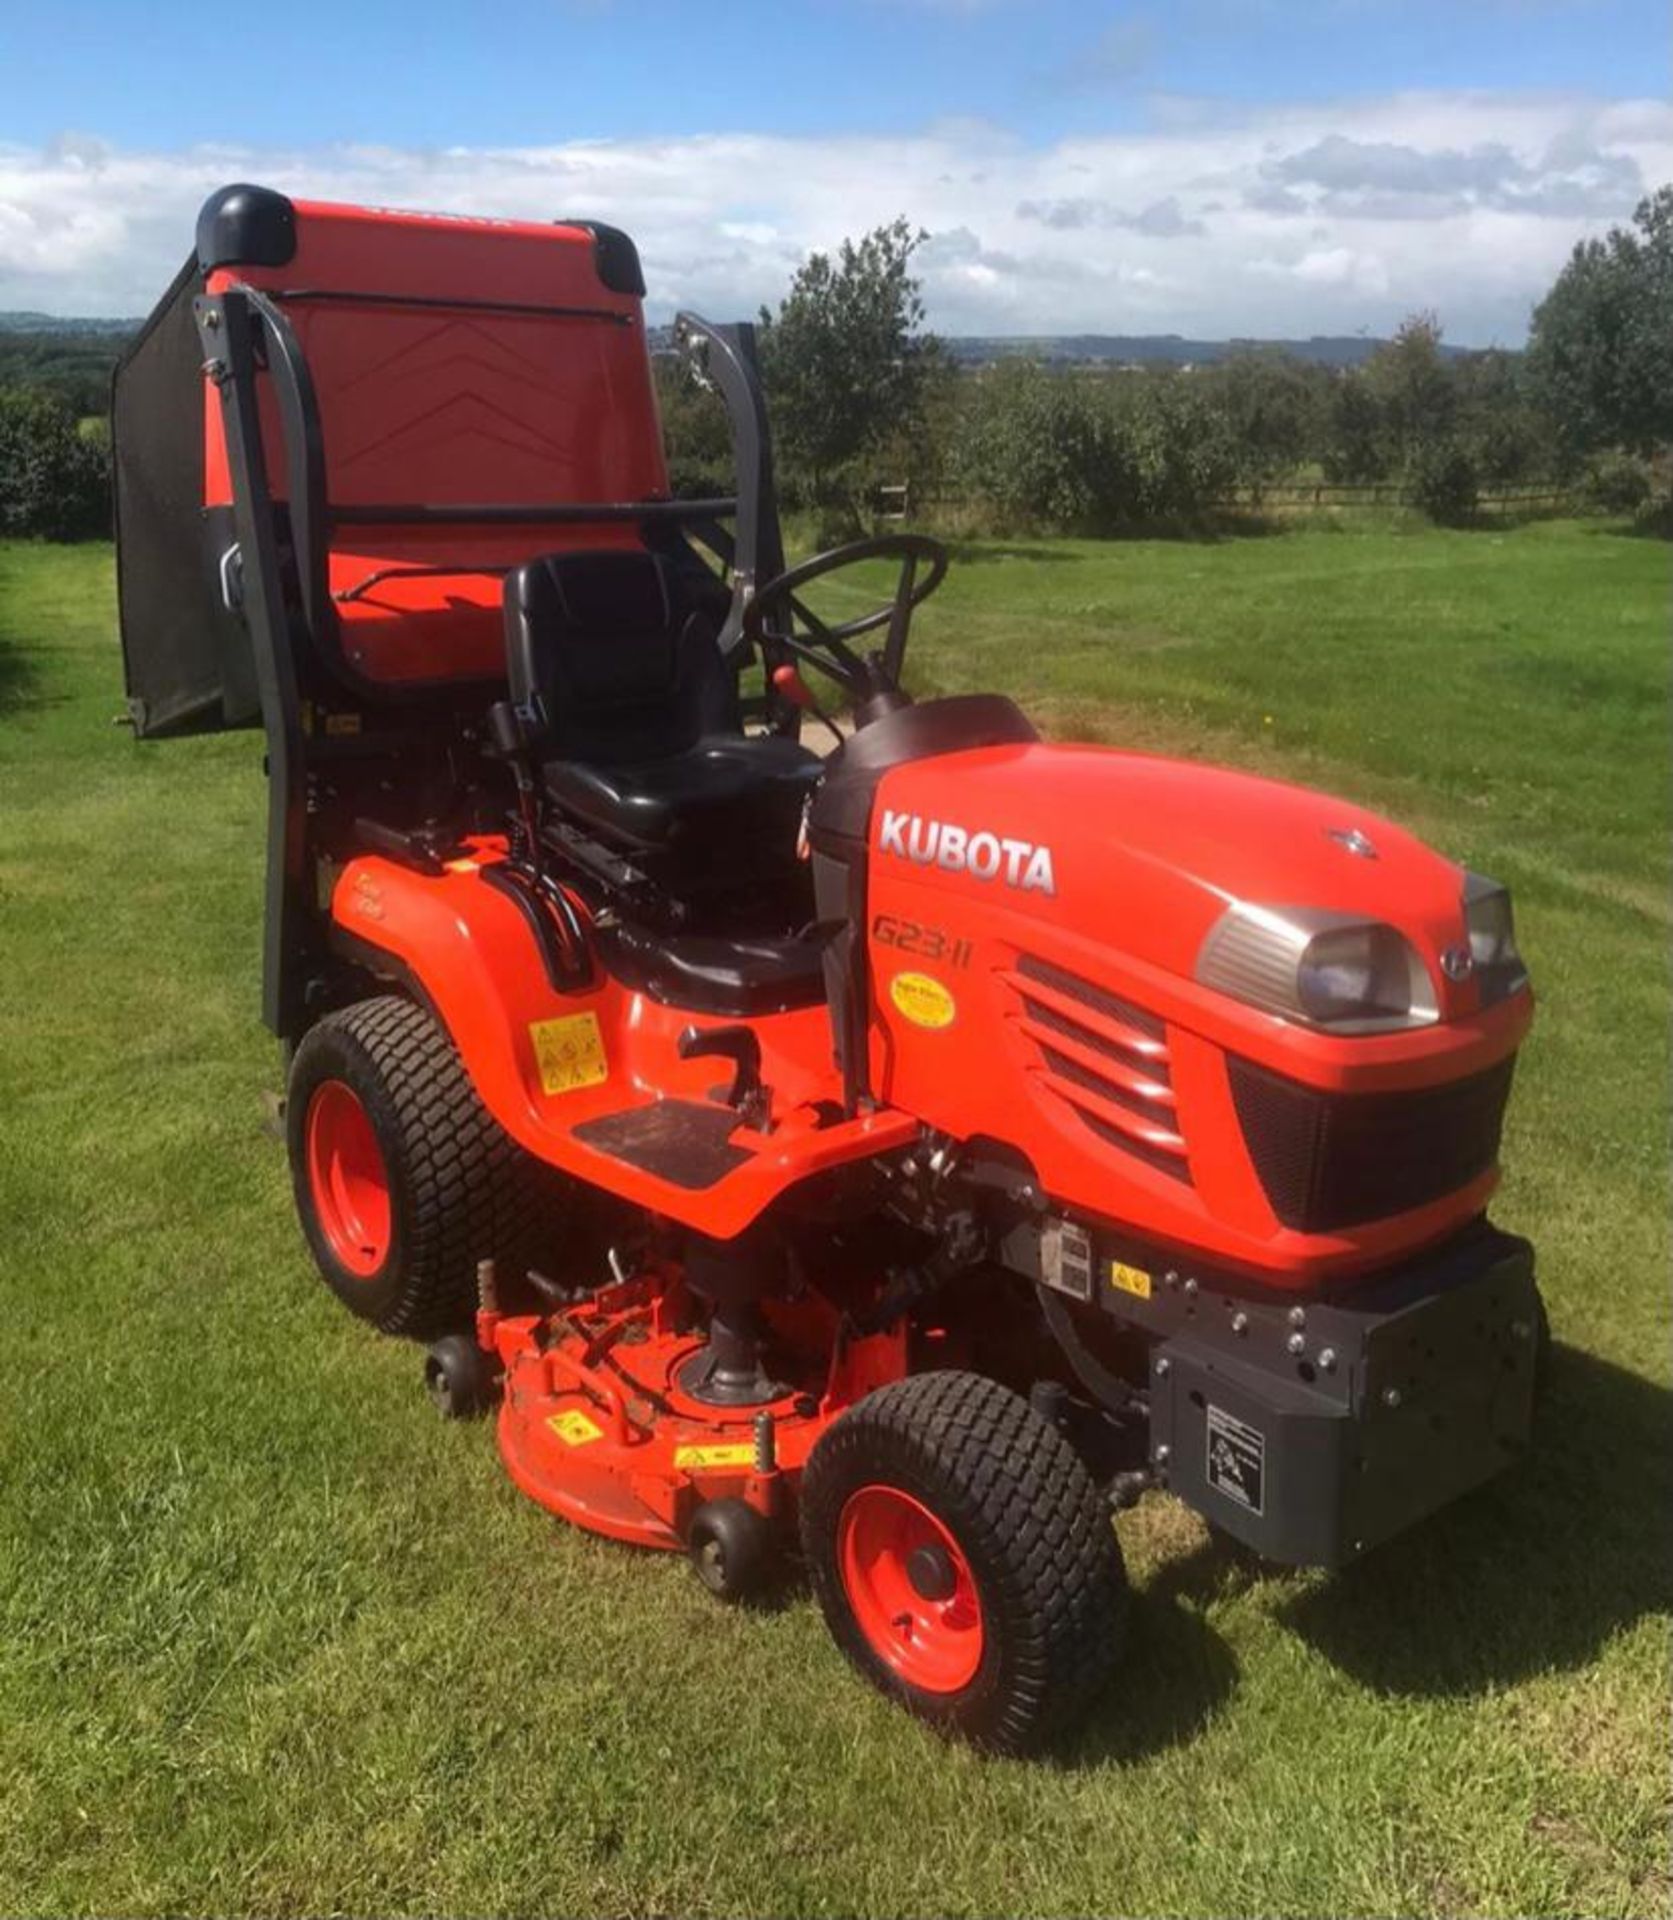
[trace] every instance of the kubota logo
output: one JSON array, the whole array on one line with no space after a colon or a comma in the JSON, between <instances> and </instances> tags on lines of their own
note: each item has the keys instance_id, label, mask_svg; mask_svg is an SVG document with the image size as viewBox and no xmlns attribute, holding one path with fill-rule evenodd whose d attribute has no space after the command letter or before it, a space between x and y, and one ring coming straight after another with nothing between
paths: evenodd
<instances>
[{"instance_id":1,"label":"kubota logo","mask_svg":"<svg viewBox=\"0 0 1673 1920\"><path fill-rule=\"evenodd\" d=\"M924 865L936 865L950 872L966 872L989 882L1000 875L1009 886L1056 894L1051 848L981 830L973 833L961 825L925 819L915 814L884 809L878 840L879 850Z\"/></svg>"}]
</instances>

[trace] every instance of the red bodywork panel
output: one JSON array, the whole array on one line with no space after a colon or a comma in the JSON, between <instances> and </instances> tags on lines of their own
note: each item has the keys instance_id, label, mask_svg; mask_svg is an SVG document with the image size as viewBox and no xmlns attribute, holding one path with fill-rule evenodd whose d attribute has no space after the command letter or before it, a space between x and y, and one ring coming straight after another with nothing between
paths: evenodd
<instances>
[{"instance_id":1,"label":"red bodywork panel","mask_svg":"<svg viewBox=\"0 0 1673 1920\"><path fill-rule=\"evenodd\" d=\"M1305 789L1141 755L1035 745L965 752L907 764L884 775L875 803L869 864L871 1074L878 1110L839 1125L821 1125L815 1106L842 1096L823 1005L755 1019L777 1124L771 1135L735 1134L750 1157L715 1183L694 1193L599 1152L574 1132L600 1116L665 1098L705 1100L717 1079L713 1061L680 1061L675 1041L694 1017L606 980L579 997L550 989L518 909L481 883L472 860L435 879L374 856L354 860L336 883L332 915L347 931L396 955L425 986L492 1113L530 1150L586 1180L719 1238L736 1234L786 1189L819 1170L905 1145L925 1126L964 1142L985 1139L1026 1154L1051 1202L1162 1246L1302 1289L1386 1264L1450 1233L1483 1208L1498 1178L1493 1170L1425 1206L1333 1232L1302 1232L1280 1224L1251 1159L1227 1079L1231 1055L1326 1093L1385 1093L1450 1083L1487 1069L1515 1052L1533 1011L1527 991L1483 1010L1474 983L1448 980L1437 957L1463 937L1462 871L1389 822ZM1239 875L1239 898L1366 913L1399 927L1430 968L1442 1015L1435 1025L1393 1034L1339 1037L1285 1021L1198 985L1192 977L1201 942L1233 895L1217 875ZM610 1068L605 1082L555 1094L542 1087L532 1034L536 1022L592 1011ZM1020 850L989 879L923 860L927 823L954 823ZM1170 1121L1163 1127L1051 1068L1047 1047L1107 1080L1116 1075ZM1074 976L1147 1017L1144 1032L1021 969L1032 961ZM1076 1029L1123 1046L1128 1068L1081 1048ZM1349 854L1330 833L1357 827L1377 848L1370 860ZM1126 1152L1087 1127L1086 1115L1137 1148ZM921 824L902 839L888 827L904 815ZM500 842L482 842L480 860L499 858Z\"/></svg>"},{"instance_id":2,"label":"red bodywork panel","mask_svg":"<svg viewBox=\"0 0 1673 1920\"><path fill-rule=\"evenodd\" d=\"M1425 1208L1330 1234L1298 1233L1279 1225L1249 1157L1227 1083L1229 1053L1321 1090L1366 1093L1454 1082L1513 1053L1532 1016L1527 992L1483 1012L1473 980L1457 986L1438 967L1439 952L1463 939L1462 872L1390 822L1317 792L1199 765L1096 748L1032 745L986 749L909 763L885 775L874 803L869 871L873 1083L883 1098L963 1140L980 1134L1026 1151L1052 1198L1188 1252L1258 1270L1277 1284L1302 1285L1383 1263L1451 1231L1481 1209L1497 1181L1492 1172ZM1386 920L1407 935L1431 970L1442 1017L1435 1026L1380 1036L1334 1036L1286 1021L1198 985L1192 977L1202 940L1234 897L1271 906L1322 906ZM1074 1041L1028 1016L1023 991L1052 1012L1130 1046L1134 1092L1173 1109L1175 1126L1160 1130L1047 1069L1042 1043L1074 1058ZM925 859L931 822L990 834L1020 850L987 879ZM1138 1033L1017 970L1023 954L1072 974L1163 1022L1162 1034ZM1104 1145L1078 1118L1084 1111L1153 1152L1170 1150L1189 1171L1190 1183ZM948 997L930 1022L902 1011L891 985L900 973L930 977ZM1358 828L1376 847L1374 859L1353 856L1330 833ZM1107 1079L1111 1060L1102 1053L1083 1063Z\"/></svg>"},{"instance_id":3,"label":"red bodywork panel","mask_svg":"<svg viewBox=\"0 0 1673 1920\"><path fill-rule=\"evenodd\" d=\"M332 916L346 932L391 954L419 982L451 1035L485 1104L509 1134L532 1152L576 1177L717 1238L734 1237L782 1192L813 1173L902 1145L918 1131L906 1113L884 1111L835 1125L821 1125L813 1105L840 1091L831 1062L830 1024L823 1005L752 1019L762 1050L762 1081L773 1090L773 1132L764 1135L740 1126L733 1137L748 1157L717 1183L694 1190L647 1172L578 1139L575 1129L601 1117L669 1098L705 1103L726 1069L711 1058L680 1060L675 1045L685 1027L733 1025L725 1019L669 1008L604 976L585 994L558 994L546 980L534 938L515 904L481 882L475 860L459 860L441 877L429 877L375 855L350 861L333 888ZM538 1023L581 1015L595 1017L608 1076L596 1083L551 1093L543 1083L533 1030ZM503 842L484 841L478 850L485 863L503 857Z\"/></svg>"},{"instance_id":4,"label":"red bodywork panel","mask_svg":"<svg viewBox=\"0 0 1673 1920\"><path fill-rule=\"evenodd\" d=\"M606 289L595 270L593 236L577 227L389 212L297 201L295 254L283 267L234 266L208 276L210 294L241 284L280 294L314 379L322 422L327 496L334 509L396 504L546 506L556 501L606 503L666 498L668 485L639 298ZM459 565L459 575L394 579L336 607L343 655L351 670L377 684L504 676L500 574L472 569L505 566L570 545L638 544L632 527L603 525L498 526L483 524L344 526L329 533L328 577L333 596L391 564ZM205 503L227 506L231 496L220 406L205 407ZM261 400L272 493L288 497L276 405L264 381ZM570 311L525 313L472 309L471 301ZM432 308L379 305L378 295L437 301Z\"/></svg>"}]
</instances>

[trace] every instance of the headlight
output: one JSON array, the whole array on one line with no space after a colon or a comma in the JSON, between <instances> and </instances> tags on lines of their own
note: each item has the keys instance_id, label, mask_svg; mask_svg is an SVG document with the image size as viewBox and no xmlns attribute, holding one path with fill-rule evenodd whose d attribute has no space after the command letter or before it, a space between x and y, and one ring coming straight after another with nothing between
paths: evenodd
<instances>
[{"instance_id":1,"label":"headlight","mask_svg":"<svg viewBox=\"0 0 1673 1920\"><path fill-rule=\"evenodd\" d=\"M1465 922L1471 956L1484 1006L1507 997L1527 984L1527 970L1516 945L1513 911L1509 891L1501 884L1475 873L1466 873L1463 900Z\"/></svg>"},{"instance_id":2,"label":"headlight","mask_svg":"<svg viewBox=\"0 0 1673 1920\"><path fill-rule=\"evenodd\" d=\"M1431 978L1414 946L1393 926L1323 909L1267 908L1241 903L1230 906L1211 930L1198 957L1197 980L1232 997L1302 1023L1344 1033L1386 1032L1433 1023L1439 1015Z\"/></svg>"}]
</instances>

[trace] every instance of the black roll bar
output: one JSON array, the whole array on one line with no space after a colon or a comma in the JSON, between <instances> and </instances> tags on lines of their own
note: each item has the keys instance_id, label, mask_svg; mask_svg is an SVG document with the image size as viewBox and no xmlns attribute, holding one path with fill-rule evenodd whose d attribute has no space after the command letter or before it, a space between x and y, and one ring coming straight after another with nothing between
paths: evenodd
<instances>
[{"instance_id":1,"label":"black roll bar","mask_svg":"<svg viewBox=\"0 0 1673 1920\"><path fill-rule=\"evenodd\" d=\"M723 557L733 571L733 602L719 639L723 655L732 656L740 644L743 613L758 587L786 570L774 479L770 428L760 376L755 327L748 322L717 326L690 312L680 312L674 322L675 342L700 383L718 391L726 407L737 486L735 532Z\"/></svg>"},{"instance_id":2,"label":"black roll bar","mask_svg":"<svg viewBox=\"0 0 1673 1920\"><path fill-rule=\"evenodd\" d=\"M306 983L316 942L307 886L306 740L301 717L301 694L283 589L274 505L268 485L258 394L257 318L265 302L245 288L194 300L194 313L205 354L204 371L219 392L233 494L232 519L243 564L241 609L249 631L267 748L268 820L263 951L263 1019L270 1029L287 1040L297 1037L306 1021ZM287 475L292 494L292 528L317 496L307 483L311 452L323 476L323 456L302 399L305 363L282 352L286 328L269 343L269 371L275 349L285 374L277 382L287 438Z\"/></svg>"},{"instance_id":3,"label":"black roll bar","mask_svg":"<svg viewBox=\"0 0 1673 1920\"><path fill-rule=\"evenodd\" d=\"M730 515L739 509L735 497L709 499L555 503L535 505L507 504L466 504L382 503L333 506L327 509L328 523L334 526L472 523L495 523L511 525L576 524L633 521L700 521L716 515Z\"/></svg>"},{"instance_id":4,"label":"black roll bar","mask_svg":"<svg viewBox=\"0 0 1673 1920\"><path fill-rule=\"evenodd\" d=\"M330 504L317 393L304 351L282 306L287 296L240 284L193 301L206 375L219 392L233 496L232 516L242 579L240 609L248 627L265 732L269 794L263 970L263 1021L281 1037L293 1041L307 1025L309 984L324 953L307 857L309 740L302 717L305 689L297 648L305 642L313 658L363 697L372 692L340 657L328 580L327 529L349 525L460 524L544 525L634 522L688 527L733 573L733 601L720 637L724 654L735 657L744 610L760 584L785 569L768 427L752 325L714 326L692 314L677 317L676 336L726 403L738 481L736 497L529 505ZM301 622L287 603L277 508L269 483L259 398L260 375L270 379L277 404ZM456 307L474 303L442 300L414 303ZM303 289L290 300L324 297Z\"/></svg>"},{"instance_id":5,"label":"black roll bar","mask_svg":"<svg viewBox=\"0 0 1673 1920\"><path fill-rule=\"evenodd\" d=\"M329 303L363 306L404 307L420 310L439 309L530 317L580 319L616 325L630 325L631 315L614 309L543 304L433 295L411 295L342 289L296 288L270 290L267 297L277 302L310 304Z\"/></svg>"}]
</instances>

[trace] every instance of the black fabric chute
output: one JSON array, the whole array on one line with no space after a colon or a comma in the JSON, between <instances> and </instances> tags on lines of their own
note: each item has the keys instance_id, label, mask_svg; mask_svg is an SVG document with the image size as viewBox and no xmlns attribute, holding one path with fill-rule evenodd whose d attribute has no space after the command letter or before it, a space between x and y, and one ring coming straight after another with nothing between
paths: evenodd
<instances>
[{"instance_id":1,"label":"black fabric chute","mask_svg":"<svg viewBox=\"0 0 1673 1920\"><path fill-rule=\"evenodd\" d=\"M205 510L202 351L191 307L203 280L195 257L188 260L117 366L113 379L111 420L115 491L120 625L129 708L137 735L147 738L257 726L262 722L249 641L241 620L225 609L218 563L234 539L230 509Z\"/></svg>"}]
</instances>

